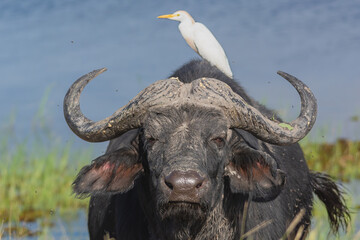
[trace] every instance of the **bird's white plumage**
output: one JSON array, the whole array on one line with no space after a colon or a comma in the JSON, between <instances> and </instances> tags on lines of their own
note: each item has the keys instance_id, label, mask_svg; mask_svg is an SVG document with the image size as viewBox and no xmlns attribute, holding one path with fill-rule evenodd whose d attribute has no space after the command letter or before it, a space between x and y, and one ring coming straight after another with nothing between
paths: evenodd
<instances>
[{"instance_id":1,"label":"bird's white plumage","mask_svg":"<svg viewBox=\"0 0 360 240\"><path fill-rule=\"evenodd\" d=\"M159 16L158 18L167 18L173 20L180 21L179 29L183 37L191 48L195 51L204 59L208 61L219 69L232 79L233 75L226 55L223 49L219 43L209 29L201 23L193 21L195 20L185 11L177 11L172 14Z\"/></svg>"}]
</instances>

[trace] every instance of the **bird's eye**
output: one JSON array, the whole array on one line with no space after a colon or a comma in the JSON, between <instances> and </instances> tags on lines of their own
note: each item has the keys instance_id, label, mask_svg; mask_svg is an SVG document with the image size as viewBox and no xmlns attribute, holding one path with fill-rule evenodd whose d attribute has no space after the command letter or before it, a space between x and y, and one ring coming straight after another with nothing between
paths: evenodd
<instances>
[{"instance_id":1,"label":"bird's eye","mask_svg":"<svg viewBox=\"0 0 360 240\"><path fill-rule=\"evenodd\" d=\"M180 14L175 15L178 16L180 16Z\"/></svg>"},{"instance_id":2,"label":"bird's eye","mask_svg":"<svg viewBox=\"0 0 360 240\"><path fill-rule=\"evenodd\" d=\"M225 141L224 138L220 137L215 137L217 138L213 138L212 141L213 142L220 148L221 148L225 145Z\"/></svg>"}]
</instances>

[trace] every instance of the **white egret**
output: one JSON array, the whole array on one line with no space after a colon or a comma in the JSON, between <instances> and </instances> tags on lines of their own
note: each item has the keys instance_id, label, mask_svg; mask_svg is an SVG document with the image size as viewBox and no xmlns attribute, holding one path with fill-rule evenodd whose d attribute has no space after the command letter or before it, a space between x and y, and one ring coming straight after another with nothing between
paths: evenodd
<instances>
[{"instance_id":1,"label":"white egret","mask_svg":"<svg viewBox=\"0 0 360 240\"><path fill-rule=\"evenodd\" d=\"M196 22L188 12L180 10L175 12L172 14L158 16L157 18L166 18L172 20L179 21L180 23L178 27L183 37L190 47L196 52L204 59L208 61L215 66L229 77L232 78L233 76L227 57L223 49L219 43L208 28L204 25L202 23Z\"/></svg>"}]
</instances>

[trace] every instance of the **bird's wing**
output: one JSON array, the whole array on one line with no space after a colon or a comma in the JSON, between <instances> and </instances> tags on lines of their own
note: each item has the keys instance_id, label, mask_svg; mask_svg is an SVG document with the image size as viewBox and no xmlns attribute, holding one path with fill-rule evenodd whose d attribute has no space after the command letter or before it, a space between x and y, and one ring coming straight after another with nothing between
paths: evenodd
<instances>
[{"instance_id":1,"label":"bird's wing","mask_svg":"<svg viewBox=\"0 0 360 240\"><path fill-rule=\"evenodd\" d=\"M199 54L199 51L194 41L192 40L194 39L186 38L184 36L184 38L187 43L193 50Z\"/></svg>"},{"instance_id":2,"label":"bird's wing","mask_svg":"<svg viewBox=\"0 0 360 240\"><path fill-rule=\"evenodd\" d=\"M194 44L197 48L197 51L200 56L205 59L225 73L228 76L232 77L232 72L230 67L228 61L227 57L222 47L210 31L206 26L200 23L196 22L194 26L193 34Z\"/></svg>"}]
</instances>

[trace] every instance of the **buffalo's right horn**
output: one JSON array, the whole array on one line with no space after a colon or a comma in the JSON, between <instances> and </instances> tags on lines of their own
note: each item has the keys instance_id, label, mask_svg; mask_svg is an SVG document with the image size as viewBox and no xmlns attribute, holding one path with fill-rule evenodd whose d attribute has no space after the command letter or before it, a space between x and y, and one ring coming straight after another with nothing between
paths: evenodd
<instances>
[{"instance_id":1,"label":"buffalo's right horn","mask_svg":"<svg viewBox=\"0 0 360 240\"><path fill-rule=\"evenodd\" d=\"M95 122L85 117L81 111L79 101L81 92L88 83L97 76L107 70L106 68L102 68L89 73L81 77L71 85L64 99L64 115L67 123L74 133L81 138L90 142L100 142L109 140L119 136L130 129L139 128L141 125L141 120L149 107L162 104L165 102L167 97L170 102L173 97L173 94L183 83L176 79L159 80L142 91L126 105L118 110L112 115L102 120Z\"/></svg>"}]
</instances>

